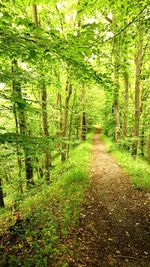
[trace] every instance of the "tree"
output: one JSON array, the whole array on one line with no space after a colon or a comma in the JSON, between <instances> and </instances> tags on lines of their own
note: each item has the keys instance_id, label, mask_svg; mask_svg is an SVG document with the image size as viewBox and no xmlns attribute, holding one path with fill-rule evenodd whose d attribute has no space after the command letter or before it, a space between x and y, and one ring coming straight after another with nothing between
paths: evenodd
<instances>
[{"instance_id":1,"label":"tree","mask_svg":"<svg viewBox=\"0 0 150 267\"><path fill-rule=\"evenodd\" d=\"M43 72L41 71L42 72L41 77L41 92L42 110L42 115L43 129L43 133L46 139L48 140L49 136L48 123L47 106L47 92L46 88L45 79ZM47 183L51 182L50 181L50 175L51 159L51 155L49 150L49 146L45 148L45 178ZM33 4L33 10L34 20L37 27L41 26L38 20L37 5L35 4ZM43 63L41 60L41 64L43 65Z\"/></svg>"},{"instance_id":2,"label":"tree","mask_svg":"<svg viewBox=\"0 0 150 267\"><path fill-rule=\"evenodd\" d=\"M2 181L0 178L0 207L4 207L5 206L4 203L4 199L2 185Z\"/></svg>"},{"instance_id":3,"label":"tree","mask_svg":"<svg viewBox=\"0 0 150 267\"><path fill-rule=\"evenodd\" d=\"M66 95L65 99L64 116L64 125L62 135L62 151L61 160L64 161L66 160L67 154L67 148L68 132L68 117L69 107L69 103L72 92L72 85L67 79L66 84Z\"/></svg>"},{"instance_id":4,"label":"tree","mask_svg":"<svg viewBox=\"0 0 150 267\"><path fill-rule=\"evenodd\" d=\"M85 88L84 84L82 84L81 93L81 110L82 108L81 113L81 123L80 130L81 128L80 137L81 141L85 141L86 139L86 120L85 105Z\"/></svg>"},{"instance_id":5,"label":"tree","mask_svg":"<svg viewBox=\"0 0 150 267\"><path fill-rule=\"evenodd\" d=\"M12 62L12 73L14 78L13 81L13 93L15 105L15 109L17 107L15 114L17 113L18 118L18 122L20 130L20 134L22 135L22 139L23 138L27 136L27 127L25 113L26 103L24 99L22 97L21 85L19 79L19 77L17 77L18 71L19 70L18 67L17 61L15 58ZM27 187L29 187L32 185L34 185L33 174L33 170L32 161L29 149L26 144L25 145L23 141L23 148L25 155L25 165L26 177ZM16 117L15 118L16 120Z\"/></svg>"},{"instance_id":6,"label":"tree","mask_svg":"<svg viewBox=\"0 0 150 267\"><path fill-rule=\"evenodd\" d=\"M134 123L133 138L134 138L133 142L132 151L132 155L135 156L137 155L138 143L139 133L140 115L140 80L141 72L142 62L143 46L143 42L142 33L140 29L138 34L139 36L139 38L137 48L137 50L135 58L136 71L135 84L135 108Z\"/></svg>"}]
</instances>

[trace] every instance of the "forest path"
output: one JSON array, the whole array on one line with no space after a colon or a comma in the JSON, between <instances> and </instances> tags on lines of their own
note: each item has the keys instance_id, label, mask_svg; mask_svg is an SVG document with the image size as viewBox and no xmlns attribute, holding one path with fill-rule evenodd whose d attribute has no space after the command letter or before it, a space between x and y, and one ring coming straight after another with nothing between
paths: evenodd
<instances>
[{"instance_id":1,"label":"forest path","mask_svg":"<svg viewBox=\"0 0 150 267\"><path fill-rule=\"evenodd\" d=\"M150 267L150 194L135 189L128 176L116 162L107 152L105 146L99 137L99 133L95 133L93 140L92 156L91 177L91 184L88 190L84 205L81 210L79 220L79 226L77 238L78 248L77 247L78 252L74 264L69 266L106 267L110 266L121 267Z\"/></svg>"}]
</instances>

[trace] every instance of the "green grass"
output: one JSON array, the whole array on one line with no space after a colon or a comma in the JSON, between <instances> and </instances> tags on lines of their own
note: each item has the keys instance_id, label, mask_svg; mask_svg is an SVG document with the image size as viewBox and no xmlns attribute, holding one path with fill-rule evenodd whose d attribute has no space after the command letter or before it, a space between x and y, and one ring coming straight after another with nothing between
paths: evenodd
<instances>
[{"instance_id":1,"label":"green grass","mask_svg":"<svg viewBox=\"0 0 150 267\"><path fill-rule=\"evenodd\" d=\"M88 177L91 147L91 140L92 134L89 134L86 142L82 143L70 152L70 158L65 162L63 164L57 159L55 163L55 169L53 173L53 181L51 185L47 186L45 185L37 190L37 194L33 189L33 196L31 192L19 205L19 210L23 218L23 230L21 234L18 228L15 230L17 235L16 241L14 245L9 243L8 247L5 249L4 264L6 260L5 255L9 256L9 261L8 266L25 266L49 266L51 262L57 262L57 266L68 266L67 263L66 258L69 253L69 248L66 241L68 237L69 232L75 232L75 229L78 223L78 213L85 194L85 190L90 182ZM0 220L1 227L1 233L5 231L9 225L13 225L15 221L9 211L3 209Z\"/></svg>"},{"instance_id":2,"label":"green grass","mask_svg":"<svg viewBox=\"0 0 150 267\"><path fill-rule=\"evenodd\" d=\"M133 183L136 187L136 188L141 189L148 191L150 191L150 165L143 159L137 156L137 157L135 160L130 154L130 153L124 150L120 150L118 146L116 145L109 139L104 136L102 136L102 138L106 144L108 151L109 152L114 156L117 161L127 172L130 176Z\"/></svg>"}]
</instances>

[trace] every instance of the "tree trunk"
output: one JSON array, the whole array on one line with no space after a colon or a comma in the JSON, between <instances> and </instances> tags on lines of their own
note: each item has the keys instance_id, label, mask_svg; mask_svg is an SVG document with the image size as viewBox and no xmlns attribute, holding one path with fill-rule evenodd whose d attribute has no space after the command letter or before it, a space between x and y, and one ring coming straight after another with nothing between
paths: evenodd
<instances>
[{"instance_id":1,"label":"tree trunk","mask_svg":"<svg viewBox=\"0 0 150 267\"><path fill-rule=\"evenodd\" d=\"M43 171L44 167L43 169L40 165L39 167L39 161L38 157L35 157L35 160L37 164L36 167L38 179L42 179L44 174Z\"/></svg>"},{"instance_id":2,"label":"tree trunk","mask_svg":"<svg viewBox=\"0 0 150 267\"><path fill-rule=\"evenodd\" d=\"M18 169L18 175L19 181L18 190L20 194L23 194L22 179L22 160L20 154L21 154L20 151L19 146L17 141L17 153ZM17 114L16 110L16 106L14 103L13 113L14 112L15 119L16 133L18 137L19 134L19 127Z\"/></svg>"},{"instance_id":3,"label":"tree trunk","mask_svg":"<svg viewBox=\"0 0 150 267\"><path fill-rule=\"evenodd\" d=\"M48 124L47 107L47 92L43 75L42 76L42 88L41 92L42 96L42 113L43 129L43 133L47 140L48 141L49 133L48 128ZM47 148L45 148L45 179L48 184L50 181L50 175L51 159L51 155L49 151L49 147ZM39 27L40 25L38 18L37 5L35 4L33 4L33 15L36 26ZM49 142L47 142L47 146L48 144Z\"/></svg>"},{"instance_id":4,"label":"tree trunk","mask_svg":"<svg viewBox=\"0 0 150 267\"><path fill-rule=\"evenodd\" d=\"M82 112L81 121L81 137L80 135L81 141L85 141L86 139L86 115L85 111Z\"/></svg>"},{"instance_id":5,"label":"tree trunk","mask_svg":"<svg viewBox=\"0 0 150 267\"><path fill-rule=\"evenodd\" d=\"M43 80L42 93L42 112L43 128L43 133L47 140L48 140L49 136L48 124L47 107L47 91L45 86L45 82ZM49 151L49 147L46 147L45 150L45 179L48 184L50 181L50 175L51 159L51 155ZM50 142L47 142L47 146L49 143Z\"/></svg>"},{"instance_id":6,"label":"tree trunk","mask_svg":"<svg viewBox=\"0 0 150 267\"><path fill-rule=\"evenodd\" d=\"M148 137L147 149L147 153L148 157L147 157L149 164L150 162L150 133Z\"/></svg>"},{"instance_id":7,"label":"tree trunk","mask_svg":"<svg viewBox=\"0 0 150 267\"><path fill-rule=\"evenodd\" d=\"M4 203L4 199L2 185L2 181L0 178L0 207L4 207L5 206Z\"/></svg>"},{"instance_id":8,"label":"tree trunk","mask_svg":"<svg viewBox=\"0 0 150 267\"><path fill-rule=\"evenodd\" d=\"M119 75L120 57L120 48L119 37L115 37L114 40L113 56L114 58L114 101L113 105L114 109L115 127L115 139L116 143L118 143L120 139L120 115L119 98L119 86L120 88L119 81ZM117 30L117 22L114 14L112 21L113 30L114 34L114 36Z\"/></svg>"},{"instance_id":9,"label":"tree trunk","mask_svg":"<svg viewBox=\"0 0 150 267\"><path fill-rule=\"evenodd\" d=\"M31 187L29 186L34 184L33 179L33 168L31 162L31 157L27 151L26 150L25 165L26 175L26 179L28 187Z\"/></svg>"},{"instance_id":10,"label":"tree trunk","mask_svg":"<svg viewBox=\"0 0 150 267\"><path fill-rule=\"evenodd\" d=\"M37 6L36 4L33 4L32 8L33 6L33 15L36 26L39 27L40 26L39 23L38 19Z\"/></svg>"},{"instance_id":11,"label":"tree trunk","mask_svg":"<svg viewBox=\"0 0 150 267\"><path fill-rule=\"evenodd\" d=\"M123 121L123 136L124 140L126 139L127 135L127 125L128 127L127 123L128 107L128 98L129 84L129 80L128 73L126 70L124 73L124 83L125 87L124 94L124 106Z\"/></svg>"},{"instance_id":12,"label":"tree trunk","mask_svg":"<svg viewBox=\"0 0 150 267\"><path fill-rule=\"evenodd\" d=\"M145 157L144 156L145 152L145 146L147 141L145 136L145 132L147 124L149 118L147 116L148 114L144 112L147 110L147 99L149 99L150 93L149 95L148 89L147 87L143 87L141 91L141 96L140 103L141 101L140 112L140 116L141 120L140 118L141 123L140 132L140 152L141 156ZM145 49L143 49L143 53L142 58L143 60Z\"/></svg>"},{"instance_id":13,"label":"tree trunk","mask_svg":"<svg viewBox=\"0 0 150 267\"><path fill-rule=\"evenodd\" d=\"M18 163L18 173L19 181L18 190L21 195L23 194L23 190L22 179L22 160L20 155L19 154L19 149L17 153Z\"/></svg>"},{"instance_id":14,"label":"tree trunk","mask_svg":"<svg viewBox=\"0 0 150 267\"><path fill-rule=\"evenodd\" d=\"M139 42L137 50L137 53L135 59L136 70L135 87L135 106L134 121L133 138L132 150L132 154L135 158L137 154L138 144L139 133L140 115L140 79L141 73L142 61L143 43L142 37L140 32L139 35Z\"/></svg>"},{"instance_id":15,"label":"tree trunk","mask_svg":"<svg viewBox=\"0 0 150 267\"><path fill-rule=\"evenodd\" d=\"M18 117L18 121L20 132L22 136L22 138L25 136L27 136L27 128L25 116L25 106L26 106L22 97L21 87L20 82L16 81L16 71L18 67L17 60L13 60L12 65L12 72L14 76L13 85L13 93L15 104L17 105L17 109L16 113ZM25 147L27 146L23 144L23 148L25 155L25 163L26 181L28 189L31 185L35 184L34 183L33 176L33 171L32 162L30 154L29 148Z\"/></svg>"},{"instance_id":16,"label":"tree trunk","mask_svg":"<svg viewBox=\"0 0 150 267\"><path fill-rule=\"evenodd\" d=\"M81 124L80 128L81 130L80 135L80 139L81 141L85 141L86 139L86 120L85 105L85 87L86 86L82 85L81 100L82 111L81 116Z\"/></svg>"},{"instance_id":17,"label":"tree trunk","mask_svg":"<svg viewBox=\"0 0 150 267\"><path fill-rule=\"evenodd\" d=\"M144 129L145 131L144 126L143 124L142 126L140 140L140 152L141 156L145 157L144 156L144 152L145 140L145 133Z\"/></svg>"},{"instance_id":18,"label":"tree trunk","mask_svg":"<svg viewBox=\"0 0 150 267\"><path fill-rule=\"evenodd\" d=\"M62 118L62 98L60 93L58 93L57 98L57 106L59 111L58 112L58 126L57 133L58 141L58 145L57 143L59 153L61 153L61 145L62 133L63 129Z\"/></svg>"},{"instance_id":19,"label":"tree trunk","mask_svg":"<svg viewBox=\"0 0 150 267\"><path fill-rule=\"evenodd\" d=\"M115 123L115 139L116 143L118 143L120 138L120 117L119 100L119 57L118 52L117 50L114 56L115 56L114 66L115 64L114 69L114 80L115 84L114 99L114 107ZM116 49L118 49L117 42L115 42L116 44Z\"/></svg>"},{"instance_id":20,"label":"tree trunk","mask_svg":"<svg viewBox=\"0 0 150 267\"><path fill-rule=\"evenodd\" d=\"M75 89L73 100L71 111L70 117L69 130L68 139L70 142L71 138L72 131L73 123L72 125L73 121L73 115L74 113L72 112L75 112L75 107L76 95L76 91ZM69 156L70 144L69 146L68 144L67 151L67 159Z\"/></svg>"},{"instance_id":21,"label":"tree trunk","mask_svg":"<svg viewBox=\"0 0 150 267\"><path fill-rule=\"evenodd\" d=\"M69 102L72 92L72 85L68 83L68 82L67 80L66 89L66 96L65 103L64 118L64 127L62 137L63 138L62 143L63 141L62 146L62 151L61 160L64 161L66 160L67 154L67 145L66 143L68 135L68 118L69 106Z\"/></svg>"}]
</instances>

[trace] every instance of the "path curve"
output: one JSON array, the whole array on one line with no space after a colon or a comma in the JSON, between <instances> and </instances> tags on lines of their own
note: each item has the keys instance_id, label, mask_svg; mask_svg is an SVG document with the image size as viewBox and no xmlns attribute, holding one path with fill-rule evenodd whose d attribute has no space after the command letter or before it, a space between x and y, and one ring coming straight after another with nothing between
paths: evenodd
<instances>
[{"instance_id":1,"label":"path curve","mask_svg":"<svg viewBox=\"0 0 150 267\"><path fill-rule=\"evenodd\" d=\"M104 144L99 137L99 133L94 135L93 142L92 156L91 177L91 184L88 190L84 205L83 206L80 213L78 235L77 234L78 244L78 258L76 258L74 266L101 267L107 267L111 266L118 267L150 267L150 194L135 189L128 176L110 155L108 154Z\"/></svg>"}]
</instances>

